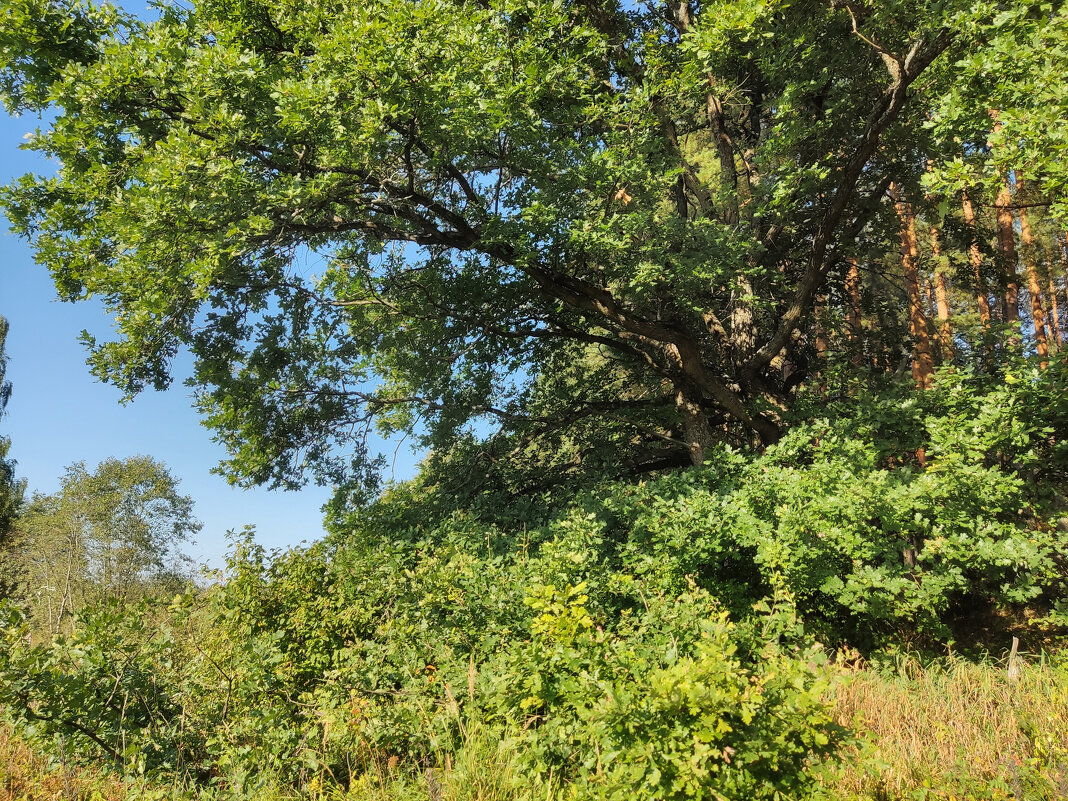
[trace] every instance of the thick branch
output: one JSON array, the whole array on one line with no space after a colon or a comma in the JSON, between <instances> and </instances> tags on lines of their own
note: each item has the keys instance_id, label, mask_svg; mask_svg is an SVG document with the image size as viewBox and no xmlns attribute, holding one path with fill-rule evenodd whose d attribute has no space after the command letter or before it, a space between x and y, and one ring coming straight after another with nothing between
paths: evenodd
<instances>
[{"instance_id":1,"label":"thick branch","mask_svg":"<svg viewBox=\"0 0 1068 801\"><path fill-rule=\"evenodd\" d=\"M902 59L902 67L897 76L882 94L869 115L861 140L845 168L813 239L805 272L795 296L781 318L777 330L768 342L756 351L746 366L747 371L755 373L767 366L786 344L792 331L797 327L804 313L810 308L816 292L824 279L829 265L826 255L833 236L855 192L857 184L867 164L876 151L882 134L896 119L908 99L908 89L924 70L950 45L952 39L948 30L943 29L925 49L920 41L915 44L906 58Z\"/></svg>"}]
</instances>

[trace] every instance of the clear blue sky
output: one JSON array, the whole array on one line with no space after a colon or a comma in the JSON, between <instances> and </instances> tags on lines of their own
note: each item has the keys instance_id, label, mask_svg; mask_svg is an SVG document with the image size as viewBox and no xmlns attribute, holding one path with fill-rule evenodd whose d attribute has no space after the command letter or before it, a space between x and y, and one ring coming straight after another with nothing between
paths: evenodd
<instances>
[{"instance_id":1,"label":"clear blue sky","mask_svg":"<svg viewBox=\"0 0 1068 801\"><path fill-rule=\"evenodd\" d=\"M105 458L145 454L165 462L181 481L182 491L195 499L197 516L205 523L195 546L186 548L189 555L218 567L226 551L225 533L254 524L259 542L270 548L282 548L322 536L321 508L330 490L314 487L298 492L235 489L209 471L226 455L193 411L188 389L181 384L181 360L174 386L165 393L146 392L123 407L119 391L90 377L78 336L83 329L102 335L109 330L109 321L100 305L90 302L74 304L58 302L48 272L34 263L30 247L7 230L7 221L0 216L0 314L9 320L7 377L14 389L0 432L12 439L11 454L18 462L17 473L28 480L30 491L55 492L65 465L84 460L91 468ZM35 117L12 118L0 116L0 183L5 184L25 172L51 173L52 167L37 155L19 149L25 134L40 125ZM402 445L395 462L395 479L404 479L413 474L416 458ZM394 447L383 446L392 462Z\"/></svg>"}]
</instances>

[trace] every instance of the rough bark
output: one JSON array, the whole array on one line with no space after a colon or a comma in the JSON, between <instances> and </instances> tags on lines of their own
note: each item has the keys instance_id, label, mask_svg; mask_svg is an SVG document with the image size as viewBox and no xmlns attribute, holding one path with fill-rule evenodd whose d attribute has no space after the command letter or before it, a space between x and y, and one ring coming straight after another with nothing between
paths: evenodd
<instances>
[{"instance_id":1,"label":"rough bark","mask_svg":"<svg viewBox=\"0 0 1068 801\"><path fill-rule=\"evenodd\" d=\"M900 223L900 244L902 267L904 275L913 343L912 374L918 388L927 390L933 386L933 362L918 269L919 252L914 211L895 184L891 184L890 191Z\"/></svg>"},{"instance_id":2,"label":"rough bark","mask_svg":"<svg viewBox=\"0 0 1068 801\"><path fill-rule=\"evenodd\" d=\"M972 241L969 247L969 255L975 283L976 298L980 319L984 332L989 330L991 319L991 310L986 285L982 275L982 257L978 237L978 230L973 206L966 189L962 195L962 203L963 215L965 222L972 232Z\"/></svg>"},{"instance_id":3,"label":"rough bark","mask_svg":"<svg viewBox=\"0 0 1068 801\"><path fill-rule=\"evenodd\" d=\"M938 335L942 358L944 362L952 362L955 355L953 345L949 300L945 271L940 263L941 251L940 233L937 226L932 226L930 230L932 257L935 262L934 275L934 286Z\"/></svg>"},{"instance_id":4,"label":"rough bark","mask_svg":"<svg viewBox=\"0 0 1068 801\"><path fill-rule=\"evenodd\" d=\"M1017 258L1013 217L1011 207L1012 202L1008 178L1006 174L995 202L998 250L1000 254L1004 288L1002 299L1002 317L1005 322L1019 324L1019 282L1017 272Z\"/></svg>"},{"instance_id":5,"label":"rough bark","mask_svg":"<svg viewBox=\"0 0 1068 801\"><path fill-rule=\"evenodd\" d=\"M1054 267L1052 259L1048 262L1048 288L1050 303L1050 325L1053 341L1058 351L1062 349L1063 345L1061 331L1058 295L1054 277Z\"/></svg>"},{"instance_id":6,"label":"rough bark","mask_svg":"<svg viewBox=\"0 0 1068 801\"><path fill-rule=\"evenodd\" d=\"M1018 209L1021 229L1021 242L1031 305L1037 354L1041 360L1042 369L1047 368L1049 352L1044 312L1038 274L1036 252L1028 214L1026 208L1022 206ZM1023 178L1017 177L1018 188L1023 188Z\"/></svg>"},{"instance_id":7,"label":"rough bark","mask_svg":"<svg viewBox=\"0 0 1068 801\"><path fill-rule=\"evenodd\" d=\"M862 317L859 268L856 259L850 259L845 281L845 288L848 304L846 316L847 334L851 355L850 361L855 366L860 366L863 362L863 344L861 340L862 324Z\"/></svg>"}]
</instances>

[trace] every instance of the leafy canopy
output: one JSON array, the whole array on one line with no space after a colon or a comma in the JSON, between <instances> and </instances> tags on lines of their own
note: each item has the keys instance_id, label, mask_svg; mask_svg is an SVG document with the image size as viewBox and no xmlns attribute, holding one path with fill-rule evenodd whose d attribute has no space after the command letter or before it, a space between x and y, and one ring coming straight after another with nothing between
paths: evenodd
<instances>
[{"instance_id":1,"label":"leafy canopy","mask_svg":"<svg viewBox=\"0 0 1068 801\"><path fill-rule=\"evenodd\" d=\"M419 2L204 0L191 6L161 5L153 22L74 2L3 0L2 91L9 108L53 109L56 120L28 144L62 164L57 176L25 176L3 194L6 210L68 300L99 296L116 318L115 340L90 343L93 372L130 393L169 384L171 360L182 346L193 351L199 407L233 456L226 467L236 482L297 486L308 474L332 483L370 474L367 431L414 431L439 448L486 426L571 444L581 463L595 455L619 468L701 461L715 441L774 443L811 355L810 314L822 285L859 251L885 245L886 187L917 185L935 136L950 141L960 130L941 116L955 73L975 56L1064 20L1049 4L903 0L875 4L781 0L623 5L607 0L426 0ZM973 112L1005 98L980 84L965 100ZM1020 123L1020 140L1038 149L1045 133Z\"/></svg>"}]
</instances>

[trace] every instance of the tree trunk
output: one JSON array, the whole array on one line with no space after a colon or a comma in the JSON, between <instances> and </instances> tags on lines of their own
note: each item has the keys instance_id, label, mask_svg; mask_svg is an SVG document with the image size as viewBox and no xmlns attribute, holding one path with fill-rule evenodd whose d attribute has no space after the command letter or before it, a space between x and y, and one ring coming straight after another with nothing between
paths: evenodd
<instances>
[{"instance_id":1,"label":"tree trunk","mask_svg":"<svg viewBox=\"0 0 1068 801\"><path fill-rule=\"evenodd\" d=\"M962 204L964 220L972 232L972 241L969 248L970 261L973 272L978 310L984 333L989 330L991 319L991 313L989 299L985 283L982 276L982 257L978 237L978 231L973 206L966 189L962 195Z\"/></svg>"},{"instance_id":2,"label":"tree trunk","mask_svg":"<svg viewBox=\"0 0 1068 801\"><path fill-rule=\"evenodd\" d=\"M925 314L918 269L919 253L914 210L903 198L896 184L891 184L890 191L900 223L900 245L909 311L911 332L913 341L912 374L918 388L927 390L933 386L933 361L927 327L927 319Z\"/></svg>"},{"instance_id":3,"label":"tree trunk","mask_svg":"<svg viewBox=\"0 0 1068 801\"><path fill-rule=\"evenodd\" d=\"M934 273L935 279L934 283L938 334L943 362L952 362L955 357L950 319L950 310L945 272L940 262L941 256L940 232L936 226L931 226L930 233L933 261L935 262Z\"/></svg>"},{"instance_id":4,"label":"tree trunk","mask_svg":"<svg viewBox=\"0 0 1068 801\"><path fill-rule=\"evenodd\" d=\"M820 293L815 296L813 313L814 319L814 341L816 361L816 369L815 376L820 397L825 397L827 393L826 371L829 347L826 328L824 321L826 314L826 308L827 298L826 294Z\"/></svg>"},{"instance_id":5,"label":"tree trunk","mask_svg":"<svg viewBox=\"0 0 1068 801\"><path fill-rule=\"evenodd\" d=\"M683 418L683 432L688 447L691 464L698 467L704 463L706 450L715 441L707 417L699 403L695 402L684 391L677 391L676 396L676 404Z\"/></svg>"},{"instance_id":6,"label":"tree trunk","mask_svg":"<svg viewBox=\"0 0 1068 801\"><path fill-rule=\"evenodd\" d=\"M1048 264L1048 274L1051 303L1052 322L1051 326L1056 344L1059 350L1063 348L1063 341L1061 333L1061 325L1059 316L1058 293L1056 282L1056 263L1051 253ZM1068 244L1065 240L1064 234L1056 236L1058 254L1062 267L1062 275L1068 282Z\"/></svg>"},{"instance_id":7,"label":"tree trunk","mask_svg":"<svg viewBox=\"0 0 1068 801\"><path fill-rule=\"evenodd\" d=\"M863 344L861 339L862 325L862 317L859 268L856 259L849 259L849 267L845 281L845 287L848 304L846 319L847 327L847 337L850 345L851 357L850 362L855 366L863 365Z\"/></svg>"},{"instance_id":8,"label":"tree trunk","mask_svg":"<svg viewBox=\"0 0 1068 801\"><path fill-rule=\"evenodd\" d=\"M1004 321L1019 326L1019 287L1017 271L1017 256L1015 244L1015 235L1008 175L1004 176L1003 183L995 201L997 220L997 233L998 249L1001 255L1004 290L1002 301L1002 316Z\"/></svg>"},{"instance_id":9,"label":"tree trunk","mask_svg":"<svg viewBox=\"0 0 1068 801\"><path fill-rule=\"evenodd\" d=\"M1026 209L1021 206L1019 212L1021 231L1021 242L1030 297L1037 353L1041 361L1040 365L1043 370L1048 366L1048 357L1049 353L1044 312L1038 276L1037 262L1034 242L1028 215ZM1024 185L1023 179L1018 176L1017 181L1018 188L1022 189Z\"/></svg>"},{"instance_id":10,"label":"tree trunk","mask_svg":"<svg viewBox=\"0 0 1068 801\"><path fill-rule=\"evenodd\" d=\"M1048 261L1048 287L1050 302L1050 328L1055 346L1058 351L1062 350L1063 345L1060 328L1059 310L1057 289L1054 278L1054 266L1052 258Z\"/></svg>"}]
</instances>

